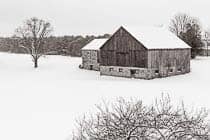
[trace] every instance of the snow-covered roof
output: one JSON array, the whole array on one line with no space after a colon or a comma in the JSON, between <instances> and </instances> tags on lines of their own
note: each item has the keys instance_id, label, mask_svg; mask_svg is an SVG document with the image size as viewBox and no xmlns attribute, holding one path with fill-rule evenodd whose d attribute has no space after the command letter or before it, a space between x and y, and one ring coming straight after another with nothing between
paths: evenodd
<instances>
[{"instance_id":1,"label":"snow-covered roof","mask_svg":"<svg viewBox=\"0 0 210 140\"><path fill-rule=\"evenodd\" d=\"M190 46L185 43L185 42L180 39L175 35L168 30L162 27L151 27L145 26L147 27L130 28L132 27L123 27L130 33L140 42L148 49L178 49L191 48Z\"/></svg>"},{"instance_id":2,"label":"snow-covered roof","mask_svg":"<svg viewBox=\"0 0 210 140\"><path fill-rule=\"evenodd\" d=\"M84 47L83 46L82 50L99 50L100 48L108 39L95 39L92 41Z\"/></svg>"}]
</instances>

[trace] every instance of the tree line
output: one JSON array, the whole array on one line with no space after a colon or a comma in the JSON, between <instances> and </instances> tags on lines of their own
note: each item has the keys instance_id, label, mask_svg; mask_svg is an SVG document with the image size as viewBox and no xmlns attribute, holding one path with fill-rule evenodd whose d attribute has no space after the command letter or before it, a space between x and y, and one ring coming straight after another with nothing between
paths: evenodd
<instances>
[{"instance_id":1,"label":"tree line","mask_svg":"<svg viewBox=\"0 0 210 140\"><path fill-rule=\"evenodd\" d=\"M94 39L99 38L108 38L112 35L106 34L100 36L96 36L92 35L83 37L84 36L69 36L57 37L52 35L53 28L50 22L34 17L23 22L23 24L16 29L13 37L1 38L0 45L0 51L15 53L25 53L30 54L34 63L34 67L37 68L38 66L38 61L41 56L46 55L58 55L77 56L81 56L81 48L87 44ZM169 28L171 32L172 32L185 42L192 47L192 51L191 55L193 59L198 55L201 50L203 46L202 35L202 28L198 18L192 17L186 14L181 13L174 16L171 21Z\"/></svg>"},{"instance_id":2,"label":"tree line","mask_svg":"<svg viewBox=\"0 0 210 140\"><path fill-rule=\"evenodd\" d=\"M48 38L46 40L45 46L46 50L51 51L51 54L58 55L71 56L76 57L80 57L81 55L80 49L83 47L91 41L98 38L107 38L111 36L108 34L103 34L105 35L93 36L95 35L79 36L51 36ZM5 37L0 38L0 51L2 52L21 53L27 53L25 49L19 47L18 40L15 36L11 37Z\"/></svg>"},{"instance_id":3,"label":"tree line","mask_svg":"<svg viewBox=\"0 0 210 140\"><path fill-rule=\"evenodd\" d=\"M65 56L80 57L81 55L81 48L82 48L87 44L93 40L99 38L107 38L111 36L108 34L103 34L105 35L93 36L95 35L87 36L58 36L60 37L55 36L51 36L47 38L43 39L45 40L45 44L44 42L43 47L45 50L45 52L48 52L48 55L60 55ZM20 46L19 41L20 39L14 36L12 37L10 37L0 38L0 51L2 52L6 52L24 54L28 54L28 52L25 48L21 47Z\"/></svg>"},{"instance_id":4,"label":"tree line","mask_svg":"<svg viewBox=\"0 0 210 140\"><path fill-rule=\"evenodd\" d=\"M38 59L44 55L62 55L77 56L81 56L81 51L80 53L81 48L91 41L96 38L107 38L111 36L109 34L105 34L101 36L68 36L58 37L52 36L53 27L52 26L50 22L34 17L27 20L20 26L16 29L13 37L9 38L1 38L0 47L0 51L3 51L15 53L25 53L30 54L34 63L34 67L37 68L38 66Z\"/></svg>"}]
</instances>

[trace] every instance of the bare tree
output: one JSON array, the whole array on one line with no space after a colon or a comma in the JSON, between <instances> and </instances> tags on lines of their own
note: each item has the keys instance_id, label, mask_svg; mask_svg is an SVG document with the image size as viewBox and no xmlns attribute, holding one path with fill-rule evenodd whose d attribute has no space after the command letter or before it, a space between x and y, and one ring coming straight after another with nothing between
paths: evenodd
<instances>
[{"instance_id":1,"label":"bare tree","mask_svg":"<svg viewBox=\"0 0 210 140\"><path fill-rule=\"evenodd\" d=\"M121 98L121 99L117 100L116 104L110 105L106 104L105 103L103 107L101 106L97 106L98 112L97 114L93 116L93 115L88 119L84 119L80 122L78 126L84 126L81 128L85 128L83 132L82 136L86 136L86 139L90 139L97 140L140 140L146 138L147 133L146 128L145 126L147 121L144 116L147 116L148 111L143 105L141 101L136 101L134 102L130 101L128 102ZM81 138L81 133L79 133L78 138L80 137ZM80 128L77 132L82 132ZM85 140L84 138L80 140ZM80 139L76 139L74 140L78 140Z\"/></svg>"},{"instance_id":2,"label":"bare tree","mask_svg":"<svg viewBox=\"0 0 210 140\"><path fill-rule=\"evenodd\" d=\"M170 31L171 31L177 35L179 38L181 34L181 33L186 31L188 23L189 24L193 24L198 22L196 19L188 15L183 13L178 13L180 14L175 15L173 19L172 19L169 27Z\"/></svg>"},{"instance_id":3,"label":"bare tree","mask_svg":"<svg viewBox=\"0 0 210 140\"><path fill-rule=\"evenodd\" d=\"M183 104L179 107L173 107L170 97L163 95L160 100L156 99L155 105L147 106L143 105L142 100L133 100L127 101L121 97L115 104L109 105L110 104L97 105L97 113L89 117L85 117L78 122L77 133L74 133L73 140L193 140L191 139L208 140L209 138L209 125L206 123L207 111L202 109L195 113L189 113Z\"/></svg>"},{"instance_id":4,"label":"bare tree","mask_svg":"<svg viewBox=\"0 0 210 140\"><path fill-rule=\"evenodd\" d=\"M193 140L191 139L207 140L209 136L208 125L205 118L207 117L208 113L205 109L197 110L199 111L193 111L192 109L191 113L185 108L184 103L179 107L174 108L168 95L166 96L162 95L161 99L160 100L156 99L155 105L152 107L151 112L151 117L149 121L148 127L150 132L150 138L154 139L163 140Z\"/></svg>"},{"instance_id":5,"label":"bare tree","mask_svg":"<svg viewBox=\"0 0 210 140\"><path fill-rule=\"evenodd\" d=\"M37 68L38 66L38 61L40 57L48 53L44 48L44 44L47 37L49 37L50 33L52 32L52 28L50 23L41 19L39 19L35 17L32 18L27 20L26 20L23 25L16 29L15 34L20 39L19 41L19 45L20 43L21 47L25 48L28 53L32 56L32 59L34 63L34 67Z\"/></svg>"},{"instance_id":6,"label":"bare tree","mask_svg":"<svg viewBox=\"0 0 210 140\"><path fill-rule=\"evenodd\" d=\"M77 132L76 133L74 132L73 131L72 138L73 136L72 140L87 140L88 136L86 132L86 120L85 115L81 120L77 120Z\"/></svg>"},{"instance_id":7,"label":"bare tree","mask_svg":"<svg viewBox=\"0 0 210 140\"><path fill-rule=\"evenodd\" d=\"M191 57L194 58L199 54L203 45L202 39L201 36L201 26L198 19L187 15L185 14L177 14L171 21L171 26L170 24L169 29L190 46L192 47L191 52Z\"/></svg>"}]
</instances>

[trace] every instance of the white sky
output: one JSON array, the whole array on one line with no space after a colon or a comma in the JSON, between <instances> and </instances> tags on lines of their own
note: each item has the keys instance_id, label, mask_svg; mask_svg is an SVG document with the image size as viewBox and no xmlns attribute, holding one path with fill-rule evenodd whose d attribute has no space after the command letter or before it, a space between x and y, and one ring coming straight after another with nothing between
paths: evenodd
<instances>
[{"instance_id":1,"label":"white sky","mask_svg":"<svg viewBox=\"0 0 210 140\"><path fill-rule=\"evenodd\" d=\"M25 19L35 16L49 20L53 24L54 30L54 35L62 35L95 34L112 33L120 26L125 24L130 26L149 25L158 25L162 24L167 25L172 17L179 12L184 12L193 16L200 18L201 23L205 28L210 27L210 0L0 0L0 36L8 36L13 35L15 28L22 24Z\"/></svg>"}]
</instances>

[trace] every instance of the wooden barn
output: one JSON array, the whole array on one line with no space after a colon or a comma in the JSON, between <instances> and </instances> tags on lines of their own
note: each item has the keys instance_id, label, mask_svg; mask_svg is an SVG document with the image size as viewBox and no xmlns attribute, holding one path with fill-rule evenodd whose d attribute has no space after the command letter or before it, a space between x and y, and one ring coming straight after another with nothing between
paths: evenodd
<instances>
[{"instance_id":1,"label":"wooden barn","mask_svg":"<svg viewBox=\"0 0 210 140\"><path fill-rule=\"evenodd\" d=\"M136 29L120 27L105 43L100 44L100 55L99 59L100 67L100 74L103 75L117 76L124 77L146 79L150 79L170 76L188 73L190 72L191 48L185 43L173 34L165 29L153 27L145 27Z\"/></svg>"},{"instance_id":2,"label":"wooden barn","mask_svg":"<svg viewBox=\"0 0 210 140\"><path fill-rule=\"evenodd\" d=\"M106 39L96 39L92 41L84 47L83 47L81 51L82 53L82 65L81 67L88 70L94 70L98 71L100 68L98 60L99 62L99 50L102 45L108 40Z\"/></svg>"}]
</instances>

